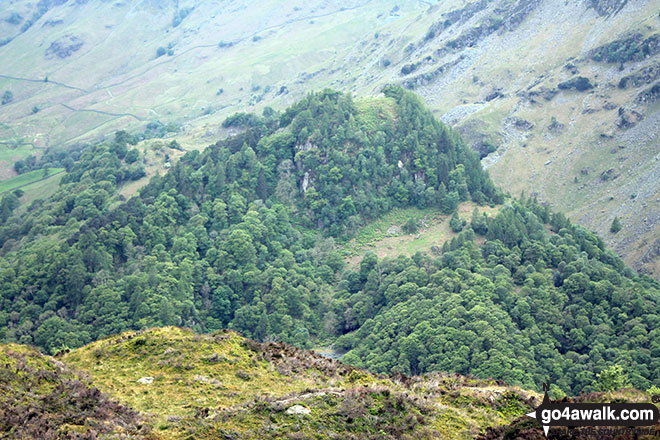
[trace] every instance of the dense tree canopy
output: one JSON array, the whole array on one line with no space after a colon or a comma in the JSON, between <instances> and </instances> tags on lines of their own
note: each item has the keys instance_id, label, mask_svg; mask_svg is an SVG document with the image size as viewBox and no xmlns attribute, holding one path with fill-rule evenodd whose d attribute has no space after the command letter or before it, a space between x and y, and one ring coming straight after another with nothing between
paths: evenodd
<instances>
[{"instance_id":1,"label":"dense tree canopy","mask_svg":"<svg viewBox=\"0 0 660 440\"><path fill-rule=\"evenodd\" d=\"M238 114L224 124L244 130L202 151L187 152L165 175L152 178L139 194L122 203L116 189L145 174L135 138L120 131L112 142L78 150L71 158L51 154L51 162L66 163L67 173L55 195L32 203L16 215L18 197L11 193L0 200L0 339L32 344L52 352L65 346L74 347L122 330L174 324L204 331L230 327L259 340L282 340L302 346L338 338L337 346L350 350L344 359L380 372L399 371L409 373L442 370L491 376L534 387L550 379L566 392L588 388L599 371L614 363L624 366L634 386L659 385L658 285L646 278L638 278L594 235L528 200L512 201L494 218L474 212L469 222L455 215L454 226L463 233L444 245L441 258L422 255L379 261L374 254L366 254L358 268L346 270L339 246L365 224L398 207L434 208L451 215L461 201L496 204L505 201L473 154L453 131L436 121L414 95L394 87L385 89L385 97L355 104L348 95L328 90L310 95L280 114L270 111L261 116ZM36 167L43 159L21 163L20 167Z\"/></svg>"},{"instance_id":2,"label":"dense tree canopy","mask_svg":"<svg viewBox=\"0 0 660 440\"><path fill-rule=\"evenodd\" d=\"M496 217L487 219L486 242L481 246L475 245L473 229L469 229L453 240L439 259L418 254L410 258L380 261L364 258L361 274L345 273L337 297L345 302L337 309L350 310L353 321L341 323L354 331L343 336L336 342L339 347L350 350L342 360L379 372L421 373L436 370L470 373L485 377L490 376L531 387L550 381L567 393L590 389L598 372L614 364L624 365L634 386L644 390L660 381L660 290L656 282L647 277L636 278L596 235L580 227L572 226L561 214L550 215L548 210L530 200L510 202ZM370 270L363 266L367 260Z\"/></svg>"}]
</instances>

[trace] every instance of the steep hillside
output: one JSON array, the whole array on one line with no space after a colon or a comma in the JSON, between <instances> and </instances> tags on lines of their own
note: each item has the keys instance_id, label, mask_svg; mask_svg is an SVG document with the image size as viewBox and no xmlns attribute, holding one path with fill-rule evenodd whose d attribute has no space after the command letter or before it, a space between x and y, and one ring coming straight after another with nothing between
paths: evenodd
<instances>
[{"instance_id":1,"label":"steep hillside","mask_svg":"<svg viewBox=\"0 0 660 440\"><path fill-rule=\"evenodd\" d=\"M416 373L436 370L466 372L534 387L549 379L568 394L593 389L596 373L614 363L626 363L635 386L646 389L660 379L652 370L657 369L657 321L660 309L659 285L648 278L635 278L597 236L568 222L562 215L552 214L532 201L510 201L492 218L474 211L468 230L444 242L440 258L419 254L382 260L368 253L354 272L345 274L337 296L345 299L356 329L340 337L334 346L349 351L341 360L377 372L399 371ZM640 350L634 353L626 349L632 344ZM632 334L643 336L636 341Z\"/></svg>"},{"instance_id":2,"label":"steep hillside","mask_svg":"<svg viewBox=\"0 0 660 440\"><path fill-rule=\"evenodd\" d=\"M11 92L0 114L0 175L11 178L13 162L45 149L106 137L117 129L160 129L160 136L175 136L187 150L202 147L221 136L220 122L230 113L272 106L281 110L313 90L329 86L361 95L377 95L385 84L401 84L418 92L442 120L458 128L471 146L481 154L495 181L516 195L524 189L598 233L635 269L659 277L660 233L658 135L658 21L656 5L651 0L565 1L561 0L387 1L328 2L319 0L298 3L261 2L257 11L247 2L204 1L38 1L19 0L7 5L0 17L0 59L7 60L0 72L0 93ZM616 216L624 228L615 234L608 231Z\"/></svg>"},{"instance_id":3,"label":"steep hillside","mask_svg":"<svg viewBox=\"0 0 660 440\"><path fill-rule=\"evenodd\" d=\"M637 269L658 276L658 234L660 230L658 182L660 178L656 97L652 91L657 78L659 20L655 3L645 1L579 2L541 1L477 2L433 21L426 37L418 39L409 61L421 65L415 72L404 76L404 83L415 89L435 109L439 109L443 120L455 126L482 155L497 147L484 161L496 182L516 194L522 190L539 195L540 199L569 214L572 219L596 231ZM621 219L625 228L615 235L608 230L615 216Z\"/></svg>"},{"instance_id":4,"label":"steep hillside","mask_svg":"<svg viewBox=\"0 0 660 440\"><path fill-rule=\"evenodd\" d=\"M148 421L136 412L120 404L90 384L88 379L73 371L67 366L28 347L14 344L1 344L0 349L0 437L5 438L63 439L85 439L108 438L119 435L142 439L150 438Z\"/></svg>"},{"instance_id":5,"label":"steep hillside","mask_svg":"<svg viewBox=\"0 0 660 440\"><path fill-rule=\"evenodd\" d=\"M344 305L332 303L333 284L340 278L344 264L334 240L348 240L359 227L398 207L435 207L450 214L460 202L469 199L481 204L502 199L478 161L454 133L432 118L413 95L392 87L391 97L356 105L349 96L331 91L313 94L281 113L262 118L238 113L224 123L248 129L203 151L187 153L165 176L155 176L139 195L122 204L118 189L144 176L144 154L132 146L136 139L119 131L112 142L66 154L49 154L40 159L59 162L68 170L58 190L49 198L21 207L20 194L8 193L2 199L2 295L3 337L56 351L63 346L78 346L121 330L167 324L186 324L202 332L231 326L259 339L271 337L305 346L311 338L330 339L343 325L333 317Z\"/></svg>"}]
</instances>

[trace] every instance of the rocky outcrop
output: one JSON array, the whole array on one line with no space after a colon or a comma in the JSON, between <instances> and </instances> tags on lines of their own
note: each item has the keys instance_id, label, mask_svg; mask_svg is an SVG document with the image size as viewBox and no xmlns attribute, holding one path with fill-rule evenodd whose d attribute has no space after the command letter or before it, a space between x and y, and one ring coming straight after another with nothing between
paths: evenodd
<instances>
[{"instance_id":1,"label":"rocky outcrop","mask_svg":"<svg viewBox=\"0 0 660 440\"><path fill-rule=\"evenodd\" d=\"M650 88L639 93L635 99L635 103L642 104L649 104L654 103L660 99L660 81Z\"/></svg>"},{"instance_id":2,"label":"rocky outcrop","mask_svg":"<svg viewBox=\"0 0 660 440\"><path fill-rule=\"evenodd\" d=\"M616 127L622 130L626 130L631 128L644 119L644 115L636 110L620 107L618 113L618 117L615 121Z\"/></svg>"},{"instance_id":3,"label":"rocky outcrop","mask_svg":"<svg viewBox=\"0 0 660 440\"><path fill-rule=\"evenodd\" d=\"M431 83L440 76L453 67L457 65L466 58L465 55L461 55L454 60L446 63L445 63L433 71L418 75L413 78L405 80L402 84L405 87L409 89L413 89L419 86L423 86L427 85Z\"/></svg>"},{"instance_id":4,"label":"rocky outcrop","mask_svg":"<svg viewBox=\"0 0 660 440\"><path fill-rule=\"evenodd\" d=\"M628 0L587 0L587 7L594 9L600 16L608 16L616 14L628 3Z\"/></svg>"},{"instance_id":5,"label":"rocky outcrop","mask_svg":"<svg viewBox=\"0 0 660 440\"><path fill-rule=\"evenodd\" d=\"M533 90L528 90L523 92L519 92L517 95L525 99L533 104L537 103L539 98L542 98L546 101L550 101L560 92L554 88L551 89L546 87L540 87Z\"/></svg>"},{"instance_id":6,"label":"rocky outcrop","mask_svg":"<svg viewBox=\"0 0 660 440\"><path fill-rule=\"evenodd\" d=\"M506 125L507 124L508 124L512 125L515 129L522 131L531 131L534 127L534 125L530 122L524 119L517 117L510 117L505 120Z\"/></svg>"},{"instance_id":7,"label":"rocky outcrop","mask_svg":"<svg viewBox=\"0 0 660 440\"><path fill-rule=\"evenodd\" d=\"M660 64L653 64L653 65L645 67L632 74L622 77L617 85L620 89L635 88L650 84L654 81L660 78Z\"/></svg>"},{"instance_id":8,"label":"rocky outcrop","mask_svg":"<svg viewBox=\"0 0 660 440\"><path fill-rule=\"evenodd\" d=\"M540 5L541 0L520 0L515 3L504 3L500 6L494 9L492 14L490 14L480 22L478 26L469 29L465 31L458 37L449 41L441 48L434 52L438 57L452 52L456 52L468 47L473 47L488 36L501 29L505 31L512 31L519 27L520 25L530 13Z\"/></svg>"},{"instance_id":9,"label":"rocky outcrop","mask_svg":"<svg viewBox=\"0 0 660 440\"><path fill-rule=\"evenodd\" d=\"M80 49L84 44L84 40L74 35L69 34L59 38L51 43L45 54L48 57L57 57L61 59L67 58Z\"/></svg>"},{"instance_id":10,"label":"rocky outcrop","mask_svg":"<svg viewBox=\"0 0 660 440\"><path fill-rule=\"evenodd\" d=\"M462 8L453 10L442 15L442 20L435 22L430 26L424 39L424 42L432 39L442 33L446 29L456 23L463 23L470 19L477 13L483 10L488 6L489 0L482 0L475 2L471 2Z\"/></svg>"},{"instance_id":11,"label":"rocky outcrop","mask_svg":"<svg viewBox=\"0 0 660 440\"><path fill-rule=\"evenodd\" d=\"M604 45L598 47L591 51L589 55L593 61L611 63L622 63L642 61L648 57L660 53L660 34L654 34L645 38L641 33L635 33L627 37L618 39Z\"/></svg>"},{"instance_id":12,"label":"rocky outcrop","mask_svg":"<svg viewBox=\"0 0 660 440\"><path fill-rule=\"evenodd\" d=\"M300 405L294 405L292 406L286 410L286 413L292 415L307 415L311 414L311 410Z\"/></svg>"}]
</instances>

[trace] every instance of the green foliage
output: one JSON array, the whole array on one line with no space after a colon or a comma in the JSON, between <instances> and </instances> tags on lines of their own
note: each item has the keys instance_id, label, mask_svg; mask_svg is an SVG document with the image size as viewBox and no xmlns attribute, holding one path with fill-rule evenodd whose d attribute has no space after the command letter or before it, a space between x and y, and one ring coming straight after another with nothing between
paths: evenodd
<instances>
[{"instance_id":1,"label":"green foliage","mask_svg":"<svg viewBox=\"0 0 660 440\"><path fill-rule=\"evenodd\" d=\"M222 126L226 128L233 127L254 127L259 125L260 121L257 115L249 113L240 112L232 115L228 117L223 121Z\"/></svg>"},{"instance_id":2,"label":"green foliage","mask_svg":"<svg viewBox=\"0 0 660 440\"><path fill-rule=\"evenodd\" d=\"M175 133L179 131L179 127L174 124L169 124L165 125L159 121L152 121L147 124L144 132L142 135L133 137L137 140L156 138L161 138L165 137L169 133ZM171 142L175 142L174 140Z\"/></svg>"},{"instance_id":3,"label":"green foliage","mask_svg":"<svg viewBox=\"0 0 660 440\"><path fill-rule=\"evenodd\" d=\"M12 92L8 90L6 90L3 94L1 104L4 105L11 103L13 100L14 96Z\"/></svg>"},{"instance_id":4,"label":"green foliage","mask_svg":"<svg viewBox=\"0 0 660 440\"><path fill-rule=\"evenodd\" d=\"M484 213L480 215L478 210L476 207L473 211L471 219L470 226L474 232L478 234L483 236L487 234L488 230L488 216Z\"/></svg>"},{"instance_id":5,"label":"green foliage","mask_svg":"<svg viewBox=\"0 0 660 440\"><path fill-rule=\"evenodd\" d=\"M637 278L596 236L529 200L512 201L493 218L472 214L471 227L444 245L442 257L434 259L421 254L382 261L368 253L358 267L346 270L334 241L350 239L360 225L398 209L438 209L451 214L461 200L495 204L503 201L476 157L454 132L435 120L415 96L398 87L387 87L383 115L362 114L349 95L329 90L312 94L279 114L268 112L265 118L241 113L228 118L227 126L241 127L237 134L201 151L187 152L164 176L155 176L134 198L120 204L117 187L145 174L132 148L139 138L121 131L108 143L82 148L76 156L60 156L54 151L43 155L53 162L69 161L60 188L52 197L32 203L17 217L10 199L0 231L0 245L6 253L0 262L0 327L4 340L34 344L52 353L63 346L76 347L111 333L164 325L186 326L201 332L230 327L256 339L284 341L307 347L339 336L338 346L350 349L344 360L381 372L458 371L536 387L549 378L566 392L590 388L594 371L616 362L626 366L633 384L645 388L658 381L657 347L658 285L645 278ZM487 239L481 248L474 243L476 232Z\"/></svg>"},{"instance_id":6,"label":"green foliage","mask_svg":"<svg viewBox=\"0 0 660 440\"><path fill-rule=\"evenodd\" d=\"M383 91L393 102L398 121L385 118L362 117L350 97L330 90L309 96L280 115L280 125L289 127L296 137L287 139L294 156L295 180L311 182L305 192L303 203L298 206L310 215L313 225L326 227L331 235L338 237L350 236L364 220L378 218L395 207L415 206L421 208L439 206L451 213L461 200L496 201L500 197L480 165L477 157L462 142L455 133L436 121L415 96L399 88L390 87ZM288 172L281 181L291 179Z\"/></svg>"},{"instance_id":7,"label":"green foliage","mask_svg":"<svg viewBox=\"0 0 660 440\"><path fill-rule=\"evenodd\" d=\"M620 221L618 217L615 217L610 227L610 232L615 234L619 232L622 228L621 222Z\"/></svg>"},{"instance_id":8,"label":"green foliage","mask_svg":"<svg viewBox=\"0 0 660 440\"><path fill-rule=\"evenodd\" d=\"M458 233L462 231L466 223L466 221L460 218L458 212L454 211L449 223L450 227L453 232Z\"/></svg>"},{"instance_id":9,"label":"green foliage","mask_svg":"<svg viewBox=\"0 0 660 440\"><path fill-rule=\"evenodd\" d=\"M578 91L585 91L593 88L594 86L587 77L578 76L567 81L559 83L557 86L558 88L563 90L570 89L574 89Z\"/></svg>"},{"instance_id":10,"label":"green foliage","mask_svg":"<svg viewBox=\"0 0 660 440\"><path fill-rule=\"evenodd\" d=\"M404 65L401 69L400 71L402 75L407 75L417 70L421 64L421 62L416 62L418 63L413 63Z\"/></svg>"},{"instance_id":11,"label":"green foliage","mask_svg":"<svg viewBox=\"0 0 660 440\"><path fill-rule=\"evenodd\" d=\"M555 384L551 384L550 387L549 393L548 393L550 398L554 400L560 400L566 397L566 393L560 388Z\"/></svg>"},{"instance_id":12,"label":"green foliage","mask_svg":"<svg viewBox=\"0 0 660 440\"><path fill-rule=\"evenodd\" d=\"M567 393L593 389L594 372L614 363L624 365L634 386L643 389L658 381L658 362L653 355L658 349L656 330L660 318L659 287L653 280L634 277L596 235L572 225L561 215L555 214L531 201L515 202L487 221L486 243L481 247L474 245L472 230L467 230L446 245L442 257L435 259L423 256L403 257L378 261L373 271L364 275L345 274L339 287L352 314L344 319L343 328L354 331L339 338L336 345L350 351L341 359L357 366L380 372L420 373L437 370L463 372L538 388L549 380ZM547 227L551 227L555 234L548 235Z\"/></svg>"},{"instance_id":13,"label":"green foliage","mask_svg":"<svg viewBox=\"0 0 660 440\"><path fill-rule=\"evenodd\" d=\"M595 49L591 52L591 58L596 61L600 61L610 63L625 63L635 61L640 61L657 53L660 49L660 34L654 34L644 38L641 34L637 33L625 38L616 40Z\"/></svg>"},{"instance_id":14,"label":"green foliage","mask_svg":"<svg viewBox=\"0 0 660 440\"><path fill-rule=\"evenodd\" d=\"M597 379L594 384L594 387L599 391L616 391L630 386L630 382L627 375L625 374L621 365L615 364L604 369L597 375Z\"/></svg>"},{"instance_id":15,"label":"green foliage","mask_svg":"<svg viewBox=\"0 0 660 440\"><path fill-rule=\"evenodd\" d=\"M414 218L410 218L410 219L406 221L402 228L403 231L408 234L413 234L417 232L419 226L417 220Z\"/></svg>"},{"instance_id":16,"label":"green foliage","mask_svg":"<svg viewBox=\"0 0 660 440\"><path fill-rule=\"evenodd\" d=\"M193 9L194 8L190 7L189 8L185 8L177 10L173 18L172 23L172 27L176 27L191 13Z\"/></svg>"},{"instance_id":17,"label":"green foliage","mask_svg":"<svg viewBox=\"0 0 660 440\"><path fill-rule=\"evenodd\" d=\"M11 215L14 210L19 206L19 198L14 192L10 192L2 196L0 200L0 224L4 223Z\"/></svg>"},{"instance_id":18,"label":"green foliage","mask_svg":"<svg viewBox=\"0 0 660 440\"><path fill-rule=\"evenodd\" d=\"M127 152L127 153L124 158L124 159L127 164L131 164L135 162L139 159L139 151L136 149L132 149Z\"/></svg>"},{"instance_id":19,"label":"green foliage","mask_svg":"<svg viewBox=\"0 0 660 440\"><path fill-rule=\"evenodd\" d=\"M23 174L31 171L40 170L44 168L65 168L68 172L73 166L76 160L80 160L83 151L92 147L86 145L78 145L78 146L67 148L60 148L54 147L46 149L38 158L32 155L14 162L14 170L19 174Z\"/></svg>"},{"instance_id":20,"label":"green foliage","mask_svg":"<svg viewBox=\"0 0 660 440\"><path fill-rule=\"evenodd\" d=\"M10 218L0 230L0 243L11 241L19 251L1 262L2 310L8 311L12 329L6 332L6 339L34 343L51 352L63 345L74 347L124 329L164 325L185 325L203 331L231 327L257 339L285 340L306 347L312 339L327 338L338 332L340 324L326 326L328 316L346 316L342 303L330 299L343 266L337 250L325 236L348 237L366 219L376 218L396 206L433 207L449 200L451 205L477 194L493 199L499 196L474 156L451 131L437 122L415 97L400 89L389 89L391 114L387 118L361 117L350 96L329 90L311 95L279 115L268 110L264 118L240 113L225 120L225 126L243 126L246 130L200 153L187 153L164 177L156 177L134 198L113 208L117 186L145 175L136 149L129 149L139 138L119 130L112 142L83 149L62 180L62 187L51 200L30 207L26 216ZM436 198L437 186L450 188L451 198ZM38 241L41 235L57 236L62 240ZM54 321L54 313L65 308L68 312Z\"/></svg>"}]
</instances>

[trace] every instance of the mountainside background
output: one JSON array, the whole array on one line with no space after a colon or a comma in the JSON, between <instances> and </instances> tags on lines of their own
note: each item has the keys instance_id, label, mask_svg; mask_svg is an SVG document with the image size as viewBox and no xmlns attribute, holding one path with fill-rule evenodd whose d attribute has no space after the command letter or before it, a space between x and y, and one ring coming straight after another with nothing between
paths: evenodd
<instances>
[{"instance_id":1,"label":"mountainside background","mask_svg":"<svg viewBox=\"0 0 660 440\"><path fill-rule=\"evenodd\" d=\"M75 1L45 0L6 2L0 18L0 58L7 60L0 72L0 89L5 103L0 113L1 173L6 179L15 176L14 161L40 154L45 147L72 148L91 140L97 141L118 129L146 131L152 136L174 139L186 150L201 148L227 133L219 123L235 111L262 110L266 105L281 110L313 90L328 86L362 96L378 94L385 84L400 84L420 94L438 117L456 128L482 157L495 182L515 194L523 190L600 234L635 269L658 277L660 270L660 162L658 154L658 90L660 42L658 8L652 1L619 0L566 2L554 0L343 2L313 1L297 3L262 2L257 9L248 2ZM55 167L40 175L20 175L7 188L38 180L41 192L62 176ZM153 158L146 175L165 170L169 160ZM614 235L609 227L616 216L624 228ZM146 178L124 191L129 194L146 182Z\"/></svg>"}]
</instances>

